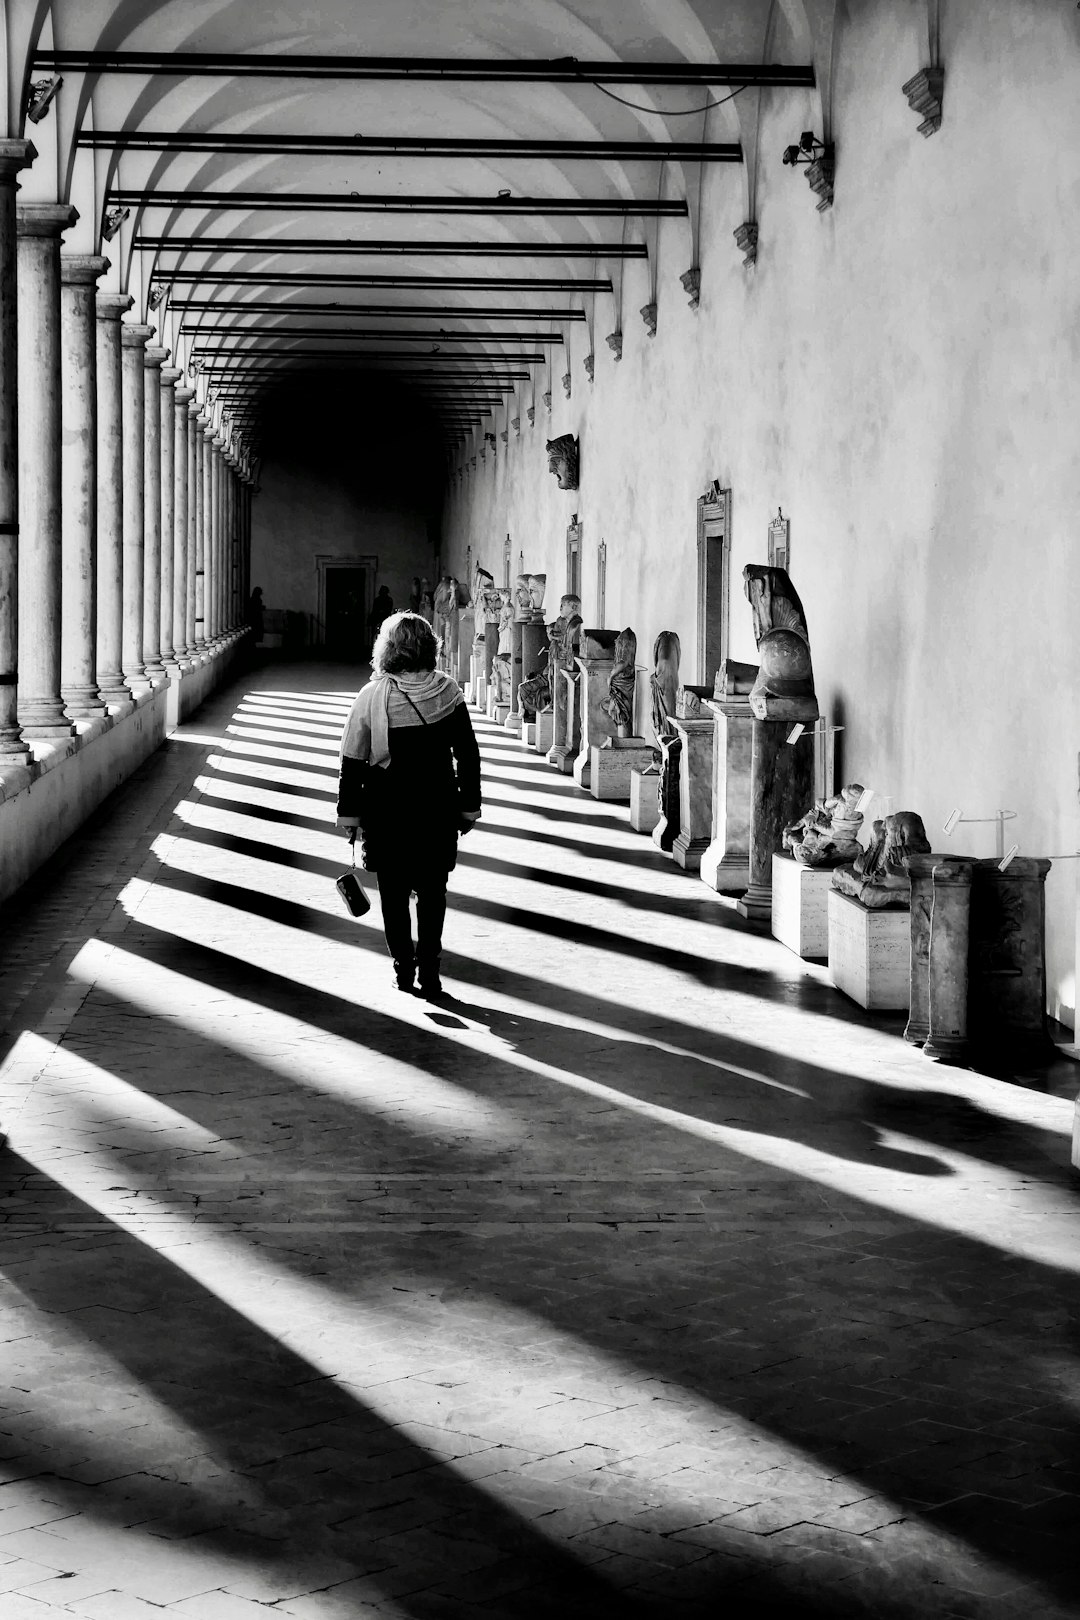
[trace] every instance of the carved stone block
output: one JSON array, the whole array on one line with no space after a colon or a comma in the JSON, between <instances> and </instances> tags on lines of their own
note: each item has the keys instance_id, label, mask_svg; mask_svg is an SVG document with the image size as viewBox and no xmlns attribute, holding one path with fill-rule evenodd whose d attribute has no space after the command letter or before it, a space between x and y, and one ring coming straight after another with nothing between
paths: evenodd
<instances>
[{"instance_id":1,"label":"carved stone block","mask_svg":"<svg viewBox=\"0 0 1080 1620\"><path fill-rule=\"evenodd\" d=\"M712 714L706 712L701 719L676 718L672 724L683 742L679 788L680 830L671 850L675 861L685 870L695 872L699 870L703 853L711 843L713 756L715 732Z\"/></svg>"},{"instance_id":2,"label":"carved stone block","mask_svg":"<svg viewBox=\"0 0 1080 1620\"><path fill-rule=\"evenodd\" d=\"M833 205L834 198L835 156L830 148L806 167L806 177L811 190L818 196L817 211L825 211Z\"/></svg>"},{"instance_id":3,"label":"carved stone block","mask_svg":"<svg viewBox=\"0 0 1080 1620\"><path fill-rule=\"evenodd\" d=\"M658 823L660 812L658 798L659 769L653 762L644 767L633 769L631 773L630 800L630 823L633 830L641 833L650 834Z\"/></svg>"},{"instance_id":4,"label":"carved stone block","mask_svg":"<svg viewBox=\"0 0 1080 1620\"><path fill-rule=\"evenodd\" d=\"M652 748L642 737L615 738L605 739L602 745L591 748L589 791L596 800L612 802L625 802L630 799L632 772L646 768L652 761Z\"/></svg>"},{"instance_id":5,"label":"carved stone block","mask_svg":"<svg viewBox=\"0 0 1080 1620\"><path fill-rule=\"evenodd\" d=\"M682 285L688 296L689 307L696 310L699 306L701 282L701 272L699 267L692 267L681 275L680 280Z\"/></svg>"},{"instance_id":6,"label":"carved stone block","mask_svg":"<svg viewBox=\"0 0 1080 1620\"><path fill-rule=\"evenodd\" d=\"M830 975L837 988L867 1010L907 1010L909 1001L910 977L910 924L907 910L871 910L853 898L830 889L828 900L828 958Z\"/></svg>"},{"instance_id":7,"label":"carved stone block","mask_svg":"<svg viewBox=\"0 0 1080 1620\"><path fill-rule=\"evenodd\" d=\"M528 406L526 413L530 427L533 426L535 422L535 406Z\"/></svg>"},{"instance_id":8,"label":"carved stone block","mask_svg":"<svg viewBox=\"0 0 1080 1620\"><path fill-rule=\"evenodd\" d=\"M552 406L552 394L549 389L542 394L542 400L544 405L550 414Z\"/></svg>"},{"instance_id":9,"label":"carved stone block","mask_svg":"<svg viewBox=\"0 0 1080 1620\"><path fill-rule=\"evenodd\" d=\"M572 388L572 378L570 370L563 374L561 380L564 394L567 399L571 398Z\"/></svg>"},{"instance_id":10,"label":"carved stone block","mask_svg":"<svg viewBox=\"0 0 1080 1620\"><path fill-rule=\"evenodd\" d=\"M585 356L583 364L587 377L590 382L594 381L595 363L595 355L591 353Z\"/></svg>"},{"instance_id":11,"label":"carved stone block","mask_svg":"<svg viewBox=\"0 0 1080 1620\"><path fill-rule=\"evenodd\" d=\"M919 133L927 138L940 128L942 120L942 102L944 78L944 69L939 66L931 66L921 70L902 86L902 93L907 97L910 107L923 119L918 127Z\"/></svg>"},{"instance_id":12,"label":"carved stone block","mask_svg":"<svg viewBox=\"0 0 1080 1620\"><path fill-rule=\"evenodd\" d=\"M520 435L520 418L519 416L512 419L510 424L516 434Z\"/></svg>"},{"instance_id":13,"label":"carved stone block","mask_svg":"<svg viewBox=\"0 0 1080 1620\"><path fill-rule=\"evenodd\" d=\"M1048 860L1017 856L1002 874L996 858L974 861L970 931L970 1013L972 1042L996 1056L1006 1054L1012 1059L1038 1059L1053 1054L1046 1021L1045 879L1052 863Z\"/></svg>"},{"instance_id":14,"label":"carved stone block","mask_svg":"<svg viewBox=\"0 0 1080 1620\"><path fill-rule=\"evenodd\" d=\"M746 698L707 702L705 708L712 713L715 731L713 757L711 841L702 856L700 873L701 879L717 892L742 894L749 886L749 853L751 818L751 783L753 718Z\"/></svg>"},{"instance_id":15,"label":"carved stone block","mask_svg":"<svg viewBox=\"0 0 1080 1620\"><path fill-rule=\"evenodd\" d=\"M802 866L787 855L777 853L773 858L771 931L773 936L803 959L822 960L828 957L829 944L828 921L829 871Z\"/></svg>"},{"instance_id":16,"label":"carved stone block","mask_svg":"<svg viewBox=\"0 0 1080 1620\"><path fill-rule=\"evenodd\" d=\"M640 313L648 336L655 337L657 329L657 304L655 300L641 307Z\"/></svg>"},{"instance_id":17,"label":"carved stone block","mask_svg":"<svg viewBox=\"0 0 1080 1620\"><path fill-rule=\"evenodd\" d=\"M621 331L617 331L608 335L605 340L607 345L612 352L615 360L620 361L622 357L623 349L623 335Z\"/></svg>"}]
</instances>

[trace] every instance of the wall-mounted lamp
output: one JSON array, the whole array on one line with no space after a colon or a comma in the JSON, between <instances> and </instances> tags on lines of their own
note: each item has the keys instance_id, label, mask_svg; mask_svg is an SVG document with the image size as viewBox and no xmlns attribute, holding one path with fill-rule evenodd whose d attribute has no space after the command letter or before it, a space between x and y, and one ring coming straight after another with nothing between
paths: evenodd
<instances>
[{"instance_id":1,"label":"wall-mounted lamp","mask_svg":"<svg viewBox=\"0 0 1080 1620\"><path fill-rule=\"evenodd\" d=\"M151 311L156 311L164 301L167 295L167 288L162 285L151 286L148 296L148 306Z\"/></svg>"},{"instance_id":2,"label":"wall-mounted lamp","mask_svg":"<svg viewBox=\"0 0 1080 1620\"><path fill-rule=\"evenodd\" d=\"M112 240L119 231L121 226L130 216L130 208L117 206L109 209L106 213L102 228L102 236L107 241Z\"/></svg>"},{"instance_id":3,"label":"wall-mounted lamp","mask_svg":"<svg viewBox=\"0 0 1080 1620\"><path fill-rule=\"evenodd\" d=\"M57 75L51 78L35 81L29 86L26 115L32 122L37 123L43 119L63 82L62 76Z\"/></svg>"},{"instance_id":4,"label":"wall-mounted lamp","mask_svg":"<svg viewBox=\"0 0 1080 1620\"><path fill-rule=\"evenodd\" d=\"M783 164L795 168L805 165L809 186L819 196L818 211L823 211L832 205L835 167L834 147L819 140L811 130L803 131L797 144L788 145L783 151Z\"/></svg>"}]
</instances>

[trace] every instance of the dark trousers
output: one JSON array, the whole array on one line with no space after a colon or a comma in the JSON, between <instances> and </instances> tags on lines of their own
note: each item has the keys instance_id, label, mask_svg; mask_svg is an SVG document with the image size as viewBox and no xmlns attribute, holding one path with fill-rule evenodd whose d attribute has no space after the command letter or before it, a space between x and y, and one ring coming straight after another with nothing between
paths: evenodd
<instances>
[{"instance_id":1,"label":"dark trousers","mask_svg":"<svg viewBox=\"0 0 1080 1620\"><path fill-rule=\"evenodd\" d=\"M376 873L380 895L384 932L388 949L395 963L408 967L415 960L422 970L427 967L437 968L440 960L442 931L445 917L447 873L438 873L419 878L397 872L380 872ZM413 891L417 898L417 941L414 955L410 902Z\"/></svg>"}]
</instances>

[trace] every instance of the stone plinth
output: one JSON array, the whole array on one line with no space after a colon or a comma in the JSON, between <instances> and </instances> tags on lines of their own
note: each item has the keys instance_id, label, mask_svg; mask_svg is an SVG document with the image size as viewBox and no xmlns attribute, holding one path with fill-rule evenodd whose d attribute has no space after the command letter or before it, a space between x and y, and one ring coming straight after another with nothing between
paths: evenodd
<instances>
[{"instance_id":1,"label":"stone plinth","mask_svg":"<svg viewBox=\"0 0 1080 1620\"><path fill-rule=\"evenodd\" d=\"M472 678L472 653L475 645L474 632L475 615L473 607L469 606L460 610L458 625L458 657L456 670L450 671L462 686Z\"/></svg>"},{"instance_id":2,"label":"stone plinth","mask_svg":"<svg viewBox=\"0 0 1080 1620\"><path fill-rule=\"evenodd\" d=\"M909 1004L910 982L910 918L907 908L870 909L851 897L830 889L828 897L828 962L830 975L837 988L866 1010L906 1010Z\"/></svg>"},{"instance_id":3,"label":"stone plinth","mask_svg":"<svg viewBox=\"0 0 1080 1620\"><path fill-rule=\"evenodd\" d=\"M471 649L468 681L466 689L466 700L477 708L483 708L483 701L480 695L484 677L484 647L474 642Z\"/></svg>"},{"instance_id":4,"label":"stone plinth","mask_svg":"<svg viewBox=\"0 0 1080 1620\"><path fill-rule=\"evenodd\" d=\"M660 777L658 787L658 819L652 833L652 841L661 852L670 854L679 831L680 800L679 781L682 749L683 745L681 736L672 732L659 739L661 755Z\"/></svg>"},{"instance_id":5,"label":"stone plinth","mask_svg":"<svg viewBox=\"0 0 1080 1620\"><path fill-rule=\"evenodd\" d=\"M771 929L773 936L803 959L824 961L829 954L828 898L833 870L802 865L789 856L780 853L773 855Z\"/></svg>"},{"instance_id":6,"label":"stone plinth","mask_svg":"<svg viewBox=\"0 0 1080 1620\"><path fill-rule=\"evenodd\" d=\"M714 728L711 832L711 841L701 856L700 875L709 886L721 893L743 893L750 884L749 865L753 720L747 697L706 701L705 707L712 713Z\"/></svg>"},{"instance_id":7,"label":"stone plinth","mask_svg":"<svg viewBox=\"0 0 1080 1620\"><path fill-rule=\"evenodd\" d=\"M547 756L553 744L554 718L553 711L549 709L537 712L533 726L533 734L532 739L528 744L533 750Z\"/></svg>"},{"instance_id":8,"label":"stone plinth","mask_svg":"<svg viewBox=\"0 0 1080 1620\"><path fill-rule=\"evenodd\" d=\"M909 1018L903 1034L904 1041L922 1047L929 1035L929 962L934 866L942 857L930 853L909 855L907 862L910 884L910 961Z\"/></svg>"},{"instance_id":9,"label":"stone plinth","mask_svg":"<svg viewBox=\"0 0 1080 1620\"><path fill-rule=\"evenodd\" d=\"M652 761L652 747L641 737L620 738L611 736L600 746L591 749L589 791L596 800L625 802L630 799L631 775L634 769L642 770Z\"/></svg>"},{"instance_id":10,"label":"stone plinth","mask_svg":"<svg viewBox=\"0 0 1080 1620\"><path fill-rule=\"evenodd\" d=\"M580 750L581 742L580 698L580 678L578 672L558 668L553 693L553 740L547 756L549 762L562 774L570 774Z\"/></svg>"},{"instance_id":11,"label":"stone plinth","mask_svg":"<svg viewBox=\"0 0 1080 1620\"><path fill-rule=\"evenodd\" d=\"M524 747L531 750L534 746L536 731L535 718L531 720L527 719L523 720L521 736Z\"/></svg>"},{"instance_id":12,"label":"stone plinth","mask_svg":"<svg viewBox=\"0 0 1080 1620\"><path fill-rule=\"evenodd\" d=\"M792 728L787 721L753 719L752 724L750 863L750 883L738 906L739 913L749 918L771 921L772 855L783 848L782 829L801 815L813 796L814 764L813 731L806 731L794 745L786 742Z\"/></svg>"},{"instance_id":13,"label":"stone plinth","mask_svg":"<svg viewBox=\"0 0 1080 1620\"><path fill-rule=\"evenodd\" d=\"M1051 864L1050 860L1017 856L1002 874L995 858L973 861L970 935L970 1031L972 1043L995 1057L1006 1056L1012 1061L1038 1061L1055 1053L1046 1025L1045 880Z\"/></svg>"},{"instance_id":14,"label":"stone plinth","mask_svg":"<svg viewBox=\"0 0 1080 1620\"><path fill-rule=\"evenodd\" d=\"M580 657L575 660L581 672L580 708L581 712L581 746L573 767L574 781L580 787L589 788L591 756L592 750L614 735L614 723L602 708L609 695L611 673L614 666L612 658Z\"/></svg>"},{"instance_id":15,"label":"stone plinth","mask_svg":"<svg viewBox=\"0 0 1080 1620\"><path fill-rule=\"evenodd\" d=\"M654 762L643 768L634 768L631 772L630 797L630 824L634 831L650 834L659 821L660 811L658 794L660 773Z\"/></svg>"},{"instance_id":16,"label":"stone plinth","mask_svg":"<svg viewBox=\"0 0 1080 1620\"><path fill-rule=\"evenodd\" d=\"M543 622L526 622L521 628L522 662L522 679L529 680L547 666L547 635Z\"/></svg>"},{"instance_id":17,"label":"stone plinth","mask_svg":"<svg viewBox=\"0 0 1080 1620\"><path fill-rule=\"evenodd\" d=\"M510 683L509 702L504 716L499 722L505 729L519 735L522 728L522 715L519 703L519 692L523 670L523 636L524 624L515 620L511 626Z\"/></svg>"},{"instance_id":18,"label":"stone plinth","mask_svg":"<svg viewBox=\"0 0 1080 1620\"><path fill-rule=\"evenodd\" d=\"M483 641L483 673L486 681L489 686L492 680L492 664L498 650L499 636L499 628L498 623L485 622Z\"/></svg>"},{"instance_id":19,"label":"stone plinth","mask_svg":"<svg viewBox=\"0 0 1080 1620\"><path fill-rule=\"evenodd\" d=\"M713 763L715 726L712 715L698 719L675 718L672 723L682 743L679 779L679 801L680 827L672 847L673 859L685 870L696 872L712 838Z\"/></svg>"},{"instance_id":20,"label":"stone plinth","mask_svg":"<svg viewBox=\"0 0 1080 1620\"><path fill-rule=\"evenodd\" d=\"M929 997L929 1033L923 1048L925 1056L932 1060L956 1064L966 1060L968 1043L969 954L972 881L972 864L961 860L938 860L932 872L933 895L928 963Z\"/></svg>"}]
</instances>

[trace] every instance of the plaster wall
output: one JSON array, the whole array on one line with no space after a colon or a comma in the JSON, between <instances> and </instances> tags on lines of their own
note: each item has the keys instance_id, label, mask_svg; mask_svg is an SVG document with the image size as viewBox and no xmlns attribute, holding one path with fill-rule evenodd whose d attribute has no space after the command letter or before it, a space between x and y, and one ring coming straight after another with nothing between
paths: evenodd
<instances>
[{"instance_id":1,"label":"plaster wall","mask_svg":"<svg viewBox=\"0 0 1080 1620\"><path fill-rule=\"evenodd\" d=\"M505 533L530 569L548 572L550 606L563 588L566 524L581 516L584 620L594 622L596 542L607 541L607 626L634 626L643 664L660 629L680 632L686 680L696 681L696 499L714 478L732 490L732 657L754 658L751 615L739 591L742 565L766 560L767 523L780 505L791 522L791 573L808 613L819 699L843 732L841 772L923 816L935 849L993 854L993 829L963 826L947 839L940 827L954 805L972 817L1016 810L1009 837L1027 854L1062 854L1079 848L1076 765L1080 734L1080 641L1073 629L1080 560L1070 532L1080 500L1075 424L1080 417L1080 289L1073 270L1080 253L1080 102L1075 93L1079 14L1047 0L952 0L942 8L944 124L925 140L899 86L924 64L917 5L855 0L842 12L835 53L836 206L820 215L802 173L781 166L782 148L821 121L809 92L766 92L762 98L758 265L745 270L731 234L747 215L743 174L720 164L703 177L700 308L691 311L678 278L694 257L687 223L663 222L654 259L660 327L650 340L637 311L651 297L648 267L629 265L619 308L601 294L587 324L568 326L570 360L536 383L534 428L520 396L521 433L451 485L444 517L446 558L461 569L467 544L500 580ZM1073 1022L1076 860L1056 863L1047 884L1051 1012ZM562 493L546 470L544 439L567 431L581 436L581 489ZM625 353L617 364L603 340L622 320ZM564 399L558 376L571 370L573 398ZM582 361L595 352L595 382L589 384ZM643 674L637 720L648 715ZM550 416L539 395L552 387Z\"/></svg>"}]
</instances>

